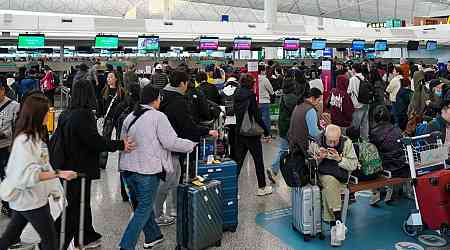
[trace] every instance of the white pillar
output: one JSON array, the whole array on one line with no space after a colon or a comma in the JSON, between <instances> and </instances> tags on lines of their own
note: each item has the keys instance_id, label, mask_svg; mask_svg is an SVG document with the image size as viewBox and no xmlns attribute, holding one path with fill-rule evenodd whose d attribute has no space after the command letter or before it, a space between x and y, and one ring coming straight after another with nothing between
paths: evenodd
<instances>
[{"instance_id":1,"label":"white pillar","mask_svg":"<svg viewBox=\"0 0 450 250\"><path fill-rule=\"evenodd\" d=\"M278 0L265 0L264 3L264 22L265 22L268 29L271 29L273 25L277 23L277 18Z\"/></svg>"},{"instance_id":2,"label":"white pillar","mask_svg":"<svg viewBox=\"0 0 450 250\"><path fill-rule=\"evenodd\" d=\"M171 8L171 4L172 0L161 0L162 2L162 12L163 20L171 20L172 18Z\"/></svg>"}]
</instances>

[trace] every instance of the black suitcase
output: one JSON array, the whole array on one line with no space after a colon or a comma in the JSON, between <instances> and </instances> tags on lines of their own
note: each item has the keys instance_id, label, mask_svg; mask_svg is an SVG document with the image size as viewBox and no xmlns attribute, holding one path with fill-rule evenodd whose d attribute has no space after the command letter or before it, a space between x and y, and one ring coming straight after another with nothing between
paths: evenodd
<instances>
[{"instance_id":1,"label":"black suitcase","mask_svg":"<svg viewBox=\"0 0 450 250\"><path fill-rule=\"evenodd\" d=\"M221 182L213 180L205 182L203 186L197 186L188 182L189 176L189 153L187 158L185 183L178 186L177 195L177 245L176 249L181 250L181 249L198 250L205 249L212 246L220 246L223 233L223 194ZM198 166L198 147L196 153L196 163Z\"/></svg>"}]
</instances>

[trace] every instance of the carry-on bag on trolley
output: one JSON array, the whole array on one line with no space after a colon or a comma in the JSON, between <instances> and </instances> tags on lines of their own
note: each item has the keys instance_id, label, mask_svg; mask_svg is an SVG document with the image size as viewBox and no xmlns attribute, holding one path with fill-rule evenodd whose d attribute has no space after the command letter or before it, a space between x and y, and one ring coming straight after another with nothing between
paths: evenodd
<instances>
[{"instance_id":1,"label":"carry-on bag on trolley","mask_svg":"<svg viewBox=\"0 0 450 250\"><path fill-rule=\"evenodd\" d=\"M414 197L415 199L415 208L409 215L403 224L403 229L405 233L411 236L417 236L423 229L424 225L433 230L439 230L440 234L446 237L450 222L450 170L445 169L445 162L448 158L448 146L443 144L440 131L414 137L407 137L400 139L405 152L410 169Z\"/></svg>"},{"instance_id":2,"label":"carry-on bag on trolley","mask_svg":"<svg viewBox=\"0 0 450 250\"><path fill-rule=\"evenodd\" d=\"M223 233L223 195L221 182L215 180L202 182L196 181L189 183L189 152L187 156L185 183L179 185L177 191L177 245L176 249L180 249L198 250L207 248L213 246L220 246ZM196 169L198 165L198 146L196 149Z\"/></svg>"},{"instance_id":3,"label":"carry-on bag on trolley","mask_svg":"<svg viewBox=\"0 0 450 250\"><path fill-rule=\"evenodd\" d=\"M78 178L81 178L80 208L79 229L79 233L78 231L79 237L79 244L78 248L79 250L83 250L84 248L84 222L85 214L84 214L86 203L85 199L86 189L86 175L82 173L78 173ZM64 241L66 233L67 215L67 210L66 206L63 206L63 210L61 216L61 220L60 241L59 250L67 250L65 249L64 248ZM69 183L65 180L64 179L63 184L64 194L67 194L67 183Z\"/></svg>"},{"instance_id":4,"label":"carry-on bag on trolley","mask_svg":"<svg viewBox=\"0 0 450 250\"><path fill-rule=\"evenodd\" d=\"M304 241L308 241L317 235L322 240L325 238L322 231L321 192L319 187L317 184L317 167L316 160L310 156L307 159L306 167L309 168L310 178L310 183L302 187L296 187L292 188L292 226L294 230L300 232L304 237Z\"/></svg>"},{"instance_id":5,"label":"carry-on bag on trolley","mask_svg":"<svg viewBox=\"0 0 450 250\"><path fill-rule=\"evenodd\" d=\"M417 178L416 185L417 198L419 202L419 206L424 225L431 230L440 230L443 232L447 232L450 228L450 170L444 169L424 175Z\"/></svg>"}]
</instances>

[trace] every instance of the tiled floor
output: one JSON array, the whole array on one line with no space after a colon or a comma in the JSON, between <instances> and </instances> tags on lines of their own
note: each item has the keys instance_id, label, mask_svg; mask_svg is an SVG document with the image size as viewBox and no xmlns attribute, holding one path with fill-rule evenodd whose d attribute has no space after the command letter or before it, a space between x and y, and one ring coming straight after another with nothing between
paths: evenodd
<instances>
[{"instance_id":1,"label":"tiled floor","mask_svg":"<svg viewBox=\"0 0 450 250\"><path fill-rule=\"evenodd\" d=\"M316 242L306 245L302 240L301 236L291 232L289 224L289 210L284 209L290 207L290 194L286 185L277 185L273 195L265 197L256 197L256 174L251 160L246 163L241 174L239 188L240 195L239 212L239 226L236 233L225 233L221 247L212 249L240 250L251 249L259 250L298 249L304 250L308 249L315 250L329 249L329 237L323 242ZM130 215L130 207L127 203L122 202L119 185L119 179L117 171L117 155L112 153L107 170L102 174L102 179L94 183L92 193L92 203L95 229L104 235L102 249L107 250L116 249L122 233L126 226ZM358 210L357 214L362 214L362 216L377 217L382 221L374 229L371 225L350 219L350 231L358 231L345 242L343 249L359 250L394 249L389 242L389 248L371 247L362 242L356 242L352 245L352 238L360 241L366 237L365 232L369 231L369 238L375 236L377 230L381 228L393 228L398 231L399 224L391 225L389 218L393 214L389 207L385 207L373 213L366 203L351 208ZM176 234L175 225L162 228L166 241L153 249L175 249ZM263 144L265 162L266 167L270 166L277 144ZM400 216L406 216L408 208L403 206L392 210ZM390 243L407 238L400 233L396 232L398 239L394 236L388 238ZM8 222L7 218L0 216L0 234ZM368 247L360 248L355 248L357 244ZM274 218L273 213L278 213L278 218ZM143 250L141 241L138 247ZM450 249L450 247L446 247L439 250ZM260 222L266 218L268 222ZM288 212L279 212L284 210ZM382 212L387 214L379 214Z\"/></svg>"}]
</instances>

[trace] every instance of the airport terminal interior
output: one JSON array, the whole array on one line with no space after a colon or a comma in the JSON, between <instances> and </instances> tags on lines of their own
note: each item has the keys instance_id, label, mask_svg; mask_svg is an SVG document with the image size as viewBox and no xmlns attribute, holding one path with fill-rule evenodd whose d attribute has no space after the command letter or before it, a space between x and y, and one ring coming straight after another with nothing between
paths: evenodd
<instances>
[{"instance_id":1,"label":"airport terminal interior","mask_svg":"<svg viewBox=\"0 0 450 250\"><path fill-rule=\"evenodd\" d=\"M299 250L341 249L346 250L450 250L450 0L58 0L0 0L0 250L150 249Z\"/></svg>"}]
</instances>

